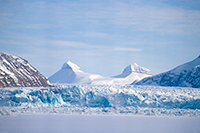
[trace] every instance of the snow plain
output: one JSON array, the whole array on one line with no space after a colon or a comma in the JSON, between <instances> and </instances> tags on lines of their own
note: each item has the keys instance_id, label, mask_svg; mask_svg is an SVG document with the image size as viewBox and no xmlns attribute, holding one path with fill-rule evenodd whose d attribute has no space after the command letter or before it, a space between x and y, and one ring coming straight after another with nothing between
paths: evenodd
<instances>
[{"instance_id":1,"label":"snow plain","mask_svg":"<svg viewBox=\"0 0 200 133\"><path fill-rule=\"evenodd\" d=\"M132 116L120 115L80 115L20 115L15 117L9 116L0 117L0 133L200 133L200 118L192 117L172 117L144 116L136 115Z\"/></svg>"}]
</instances>

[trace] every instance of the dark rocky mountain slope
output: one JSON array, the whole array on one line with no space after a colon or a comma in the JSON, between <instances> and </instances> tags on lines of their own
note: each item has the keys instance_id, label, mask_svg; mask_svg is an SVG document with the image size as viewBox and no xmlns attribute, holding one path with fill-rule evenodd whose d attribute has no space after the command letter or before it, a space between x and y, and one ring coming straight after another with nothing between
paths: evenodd
<instances>
[{"instance_id":1,"label":"dark rocky mountain slope","mask_svg":"<svg viewBox=\"0 0 200 133\"><path fill-rule=\"evenodd\" d=\"M31 65L28 62L28 61L18 56L13 56L15 55L8 54L1 52L0 53L0 87L38 87L43 86L45 87L50 85L49 81L36 69Z\"/></svg>"},{"instance_id":2,"label":"dark rocky mountain slope","mask_svg":"<svg viewBox=\"0 0 200 133\"><path fill-rule=\"evenodd\" d=\"M187 87L200 88L200 56L195 59L191 61L181 65L167 72L162 73L154 76L145 78L138 82L132 84L141 85L152 85L169 86L174 86Z\"/></svg>"}]
</instances>

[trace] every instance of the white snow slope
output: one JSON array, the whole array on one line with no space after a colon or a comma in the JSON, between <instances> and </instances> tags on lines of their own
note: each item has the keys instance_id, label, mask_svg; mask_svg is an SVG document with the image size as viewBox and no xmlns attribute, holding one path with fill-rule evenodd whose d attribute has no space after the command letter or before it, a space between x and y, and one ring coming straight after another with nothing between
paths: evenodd
<instances>
[{"instance_id":1,"label":"white snow slope","mask_svg":"<svg viewBox=\"0 0 200 133\"><path fill-rule=\"evenodd\" d=\"M195 59L191 61L181 65L167 72L156 75L151 77L145 78L142 80L136 83L138 85L155 85L168 86L172 86L189 87L200 88L200 56ZM135 84L134 82L133 84Z\"/></svg>"},{"instance_id":2,"label":"white snow slope","mask_svg":"<svg viewBox=\"0 0 200 133\"><path fill-rule=\"evenodd\" d=\"M118 84L123 85L130 84L134 81L135 82L140 80L146 77L152 76L151 71L146 68L138 66L135 62L134 64L132 64L126 67L120 75L114 76L112 78L112 83L114 84Z\"/></svg>"},{"instance_id":3,"label":"white snow slope","mask_svg":"<svg viewBox=\"0 0 200 133\"><path fill-rule=\"evenodd\" d=\"M97 79L99 79L104 78L102 76L93 74L86 73L81 70L77 65L69 61L65 62L60 70L51 76L49 77L49 81L52 83L61 83L78 84L90 84L92 80Z\"/></svg>"},{"instance_id":4,"label":"white snow slope","mask_svg":"<svg viewBox=\"0 0 200 133\"><path fill-rule=\"evenodd\" d=\"M126 67L122 73L122 74L116 76L110 77L103 77L99 75L92 74L83 72L78 66L73 63L69 61L67 61L58 72L57 72L50 77L49 76L49 81L52 83L59 83L78 84L94 84L98 85L107 84L112 84L123 85L130 84L134 81L138 81L146 77L151 76L152 76L151 71L146 68L141 67L139 66L135 63L130 65Z\"/></svg>"},{"instance_id":5,"label":"white snow slope","mask_svg":"<svg viewBox=\"0 0 200 133\"><path fill-rule=\"evenodd\" d=\"M200 133L200 128L199 124L200 122L200 118L196 117L169 117L149 116L151 117L138 115L136 116L116 115L112 116L108 115L45 115L32 115L21 115L13 117L5 116L0 118L0 132L3 133L39 133L37 132L44 133L101 133Z\"/></svg>"}]
</instances>

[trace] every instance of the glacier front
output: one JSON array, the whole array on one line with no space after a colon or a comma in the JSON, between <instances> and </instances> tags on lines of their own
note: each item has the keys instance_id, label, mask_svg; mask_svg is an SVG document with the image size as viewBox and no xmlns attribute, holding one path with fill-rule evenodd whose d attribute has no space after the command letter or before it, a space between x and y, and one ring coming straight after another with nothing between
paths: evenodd
<instances>
[{"instance_id":1,"label":"glacier front","mask_svg":"<svg viewBox=\"0 0 200 133\"><path fill-rule=\"evenodd\" d=\"M27 87L5 88L0 88L0 115L8 115L26 113L43 113L74 114L128 114L157 115L169 115L182 116L182 115L200 117L200 89L195 88L173 87L144 86L140 86L128 85L124 86L118 85L71 85L61 84L54 87Z\"/></svg>"}]
</instances>

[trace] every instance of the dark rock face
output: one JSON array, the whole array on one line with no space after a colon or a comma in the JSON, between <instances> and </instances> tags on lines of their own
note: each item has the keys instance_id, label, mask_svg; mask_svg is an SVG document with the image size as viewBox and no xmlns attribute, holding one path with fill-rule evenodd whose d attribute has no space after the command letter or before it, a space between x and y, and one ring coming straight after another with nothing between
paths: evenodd
<instances>
[{"instance_id":1,"label":"dark rock face","mask_svg":"<svg viewBox=\"0 0 200 133\"><path fill-rule=\"evenodd\" d=\"M29 64L28 61L20 57L8 54L1 52L0 55L0 87L38 87L42 86L45 87L50 85L49 81L41 74L40 75L39 71Z\"/></svg>"},{"instance_id":2,"label":"dark rock face","mask_svg":"<svg viewBox=\"0 0 200 133\"><path fill-rule=\"evenodd\" d=\"M192 87L196 88L200 88L200 65L199 65L195 67L194 67L192 71L189 72L185 79L186 79L186 82L191 83Z\"/></svg>"},{"instance_id":3,"label":"dark rock face","mask_svg":"<svg viewBox=\"0 0 200 133\"><path fill-rule=\"evenodd\" d=\"M176 68L170 71L163 73L150 77L145 78L138 82L132 84L141 85L153 85L168 86L172 86L187 87L200 88L200 55L199 57L192 61L179 66Z\"/></svg>"},{"instance_id":4,"label":"dark rock face","mask_svg":"<svg viewBox=\"0 0 200 133\"><path fill-rule=\"evenodd\" d=\"M200 67L197 68L192 70L187 73L181 73L180 75L176 75L170 72L164 73L151 77L145 78L142 80L136 83L136 85L153 85L168 86L172 86L187 87L200 88Z\"/></svg>"}]
</instances>

